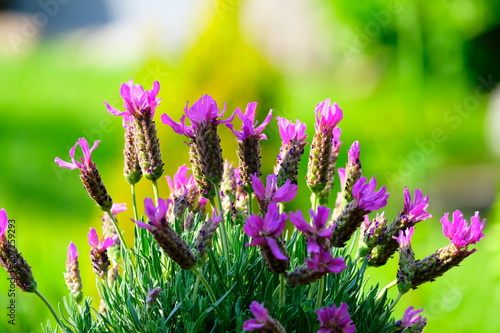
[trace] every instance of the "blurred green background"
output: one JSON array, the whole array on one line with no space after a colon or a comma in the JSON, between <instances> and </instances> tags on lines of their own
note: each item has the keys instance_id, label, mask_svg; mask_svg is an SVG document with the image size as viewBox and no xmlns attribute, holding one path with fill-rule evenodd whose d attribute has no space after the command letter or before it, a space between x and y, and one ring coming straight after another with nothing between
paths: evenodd
<instances>
[{"instance_id":1,"label":"blurred green background","mask_svg":"<svg viewBox=\"0 0 500 333\"><path fill-rule=\"evenodd\" d=\"M68 150L79 137L102 141L93 156L114 202L129 202L128 187L122 176L122 151L123 131L120 120L106 112L103 100L121 109L119 86L130 78L149 89L154 80L160 81L162 102L156 114L166 175L172 175L180 164L188 163L187 149L181 137L159 121L159 114L166 113L179 120L187 100L191 103L207 92L222 104L227 101L228 113L253 101L259 102L259 121L272 107L274 115L305 121L312 138L315 104L329 97L339 103L344 112L340 166L345 163L347 149L353 141L360 140L364 176L376 175L379 184L387 186L391 195L386 215L391 219L402 206L402 192L405 185L429 195L433 218L418 225L413 244L418 259L449 243L441 232L439 220L443 213L460 209L468 218L477 210L488 220L484 240L476 246L478 250L458 268L404 296L394 311L397 319L409 305L424 309L423 315L428 318L427 332L500 332L496 309L500 302L500 256L497 197L500 120L500 94L495 84L500 78L500 2L484 0L434 1L366 1L359 3L351 1L248 0L144 2L141 6L131 1L52 1L0 1L0 120L0 204L16 222L16 245L31 265L41 292L55 305L67 295L63 277L68 243L73 240L79 248L85 295L95 295L95 279L90 270L86 235L90 226L99 227L101 213L82 188L77 172L55 166L55 156L68 160ZM0 272L0 332L41 332L40 324L52 317L35 295L16 292L16 326L7 324L7 274ZM272 172L280 142L275 120L265 130L269 140L263 143L264 174ZM384 285L395 278L397 259L392 259L386 267L369 269L372 283ZM304 179L307 158L303 159L299 196L288 208L308 210L308 192ZM235 140L227 129L221 128L224 156L236 163ZM131 211L118 216L129 238ZM140 196L152 196L150 185L144 179L139 185ZM165 181L160 184L161 194L168 195Z\"/></svg>"}]
</instances>

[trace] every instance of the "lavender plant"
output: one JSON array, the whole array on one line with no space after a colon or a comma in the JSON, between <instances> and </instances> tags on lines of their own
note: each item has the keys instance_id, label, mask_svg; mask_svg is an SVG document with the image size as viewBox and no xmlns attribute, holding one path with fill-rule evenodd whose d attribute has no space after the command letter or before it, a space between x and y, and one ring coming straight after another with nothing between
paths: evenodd
<instances>
[{"instance_id":1,"label":"lavender plant","mask_svg":"<svg viewBox=\"0 0 500 333\"><path fill-rule=\"evenodd\" d=\"M389 224L384 212L370 215L386 206L388 195L384 186L378 188L374 176L369 181L362 174L359 142L354 142L349 150L346 168L339 168L340 190L334 203L329 206L328 199L334 183L337 157L341 147L339 123L344 115L340 107L325 100L316 106L315 133L310 151L306 179L311 192L311 207L308 219L302 211L288 212L285 203L294 200L298 189L297 176L307 139L305 123L277 117L282 143L274 173L265 176L265 185L261 178L260 140L265 139L264 130L271 120L271 111L259 127L255 119L256 103L249 103L244 114L238 109L227 120L220 120L225 113L208 94L188 108L178 123L164 113L160 119L177 133L187 136L193 174L188 176L188 166L181 166L173 177L166 177L170 190L169 196L160 194L157 186L163 172L163 164L153 116L160 100L157 96L160 86L157 81L148 92L131 80L120 87L126 112L105 104L112 114L122 116L125 131L124 156L124 177L131 186L131 200L135 223L133 244L126 244L117 220L117 214L126 209L125 204L113 204L90 153L98 146L97 140L89 150L89 143L82 137L70 151L71 163L55 158L59 166L79 170L84 189L105 214L102 220L104 238L99 239L98 232L92 227L88 235L89 251L101 300L84 297L76 246L70 242L65 277L70 297L63 299L64 307L57 313L39 291L30 267L19 252L6 238L8 219L4 209L0 210L0 261L20 289L38 295L52 311L57 323L54 327L50 321L43 327L44 332L237 332L242 331L344 333L359 332L422 332L427 321L411 306L400 321L392 318L392 312L401 296L422 284L436 279L475 251L468 248L483 237L484 222L477 212L468 222L459 211L453 212L451 221L447 212L441 220L444 234L452 242L421 260L416 259L410 246L416 223L432 217L427 212L428 198L416 189L413 198L405 187L403 208ZM400 259L396 279L383 288L367 284L366 268L383 266L398 250ZM239 168L224 160L217 129L222 123L231 128L238 142ZM137 205L134 187L142 178L152 182L153 198L143 198L144 205ZM387 297L387 290L397 285L400 294L394 299ZM235 129L235 114L242 122L241 131ZM75 154L78 145L84 154L78 159Z\"/></svg>"}]
</instances>

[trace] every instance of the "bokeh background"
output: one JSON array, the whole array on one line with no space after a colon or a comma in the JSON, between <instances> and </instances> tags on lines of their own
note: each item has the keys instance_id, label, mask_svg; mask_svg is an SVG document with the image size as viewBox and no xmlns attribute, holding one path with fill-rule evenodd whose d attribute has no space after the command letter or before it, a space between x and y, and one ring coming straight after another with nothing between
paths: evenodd
<instances>
[{"instance_id":1,"label":"bokeh background","mask_svg":"<svg viewBox=\"0 0 500 333\"><path fill-rule=\"evenodd\" d=\"M476 246L479 251L446 275L405 295L394 312L397 319L408 305L423 308L429 324L425 332L499 332L498 307L500 303L500 250L497 200L500 145L500 92L496 84L500 79L500 2L492 0L421 1L243 0L136 1L126 0L53 0L27 1L1 0L0 11L0 204L16 222L16 245L31 265L41 292L55 305L67 294L63 278L68 242L75 241L80 253L85 295L96 296L95 279L90 270L86 235L90 226L99 227L101 212L88 197L78 180L78 172L56 167L54 157L68 158L68 150L79 137L102 141L93 155L114 202L129 202L129 189L122 176L123 131L120 120L107 112L102 100L121 108L119 85L131 78L149 89L154 80L160 81L162 102L156 116L166 174L172 175L189 158L181 137L159 121L159 114L166 113L179 120L187 100L192 103L207 92L222 105L226 101L228 113L251 102L259 101L259 121L272 108L275 116L300 119L308 124L308 134L313 135L314 105L328 97L340 104L345 116L341 123L343 145L338 165L346 163L346 151L353 141L360 140L364 176L376 175L379 183L387 186L391 195L386 215L390 218L401 208L403 187L419 188L430 197L432 219L419 224L414 237L414 249L419 259L449 242L442 234L439 220L443 213L459 209L468 217L478 209L487 220L486 238ZM0 272L0 332L41 332L41 324L52 317L35 295L16 292L16 326L7 324L8 286L6 273ZM269 140L263 143L264 174L272 172L280 142L275 120L265 130ZM386 284L395 278L397 263L397 257L384 267L369 269L370 283ZM306 157L300 178L300 196L290 205L290 209L308 209L308 191L304 181ZM229 130L222 129L224 157L236 162L235 143ZM130 211L118 217L130 238ZM152 196L150 184L143 180L139 187L140 196ZM160 182L161 193L168 194L166 182Z\"/></svg>"}]
</instances>

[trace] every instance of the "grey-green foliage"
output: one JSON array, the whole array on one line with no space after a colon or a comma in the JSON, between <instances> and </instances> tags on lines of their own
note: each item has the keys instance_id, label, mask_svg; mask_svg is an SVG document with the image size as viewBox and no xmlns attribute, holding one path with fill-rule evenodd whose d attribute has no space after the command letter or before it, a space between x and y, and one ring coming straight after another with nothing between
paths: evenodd
<instances>
[{"instance_id":1,"label":"grey-green foliage","mask_svg":"<svg viewBox=\"0 0 500 333\"><path fill-rule=\"evenodd\" d=\"M252 318L248 307L252 301L264 302L271 316L279 320L289 332L313 332L319 328L315 305L317 284L292 288L286 286L286 301L283 306L278 303L279 276L269 272L257 248L244 246L250 239L243 233L241 223L226 220L232 254L228 267L220 252L220 239L215 236L214 249L210 250L206 260L200 264L203 275L214 291L217 301L212 303L204 287L200 284L196 299L194 299L196 276L191 270L182 270L163 253L148 230L135 227L134 249L122 249L122 268L116 282L112 285L99 280L100 294L106 305L106 310L99 312L99 300L85 299L82 305L75 304L72 300L63 302L65 310L61 312L67 324L75 332L142 332L146 333L161 332L191 333L196 332L241 332L244 321ZM325 277L326 289L322 306L338 305L343 302L348 304L350 314L359 332L390 333L394 322L389 311L389 300L384 296L377 300L378 286L368 286L365 274L366 263L357 264L350 259L350 248L335 249L334 255L346 257L348 266L341 274L329 274ZM292 267L302 263L305 252L305 240L295 232L286 245L292 257ZM147 290L159 287L163 290L152 306L146 306ZM182 237L192 244L196 233L184 231ZM44 328L45 332L57 332L49 324Z\"/></svg>"}]
</instances>

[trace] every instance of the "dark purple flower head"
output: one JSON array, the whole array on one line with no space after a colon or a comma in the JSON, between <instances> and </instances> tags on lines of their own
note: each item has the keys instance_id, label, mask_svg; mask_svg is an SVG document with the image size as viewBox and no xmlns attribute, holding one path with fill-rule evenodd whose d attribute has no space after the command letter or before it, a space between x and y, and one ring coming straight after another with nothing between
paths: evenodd
<instances>
[{"instance_id":1,"label":"dark purple flower head","mask_svg":"<svg viewBox=\"0 0 500 333\"><path fill-rule=\"evenodd\" d=\"M263 328L266 324L269 318L268 315L268 311L264 306L264 305L259 303L255 301L253 301L250 306L250 309L255 318L256 319L251 319L246 321L243 326L243 330L249 331L256 330Z\"/></svg>"},{"instance_id":2,"label":"dark purple flower head","mask_svg":"<svg viewBox=\"0 0 500 333\"><path fill-rule=\"evenodd\" d=\"M161 198L158 199L158 206L155 206L151 198L145 198L144 201L145 211L145 215L149 218L149 223L146 223L139 221L132 220L140 227L150 230L154 228L160 228L165 223L166 219L166 215L172 202L170 199L165 200Z\"/></svg>"},{"instance_id":3,"label":"dark purple flower head","mask_svg":"<svg viewBox=\"0 0 500 333\"><path fill-rule=\"evenodd\" d=\"M66 162L57 157L55 158L55 162L61 167L72 169L87 169L93 167L93 162L91 158L91 154L94 149L96 149L100 140L96 140L93 146L89 149L88 141L84 138L80 138L74 146L70 149L69 153L72 162ZM81 147L83 153L83 157L80 157L80 161L75 160L75 151L77 146Z\"/></svg>"},{"instance_id":4,"label":"dark purple flower head","mask_svg":"<svg viewBox=\"0 0 500 333\"><path fill-rule=\"evenodd\" d=\"M414 222L418 222L427 219L433 216L425 211L429 207L428 203L429 197L427 196L423 197L422 192L418 189L414 190L414 194L413 203L411 200L411 195L407 187L405 187L404 192L404 208L403 212L406 216L408 220Z\"/></svg>"},{"instance_id":5,"label":"dark purple flower head","mask_svg":"<svg viewBox=\"0 0 500 333\"><path fill-rule=\"evenodd\" d=\"M251 215L247 220L244 226L244 230L247 235L252 238L252 241L245 245L250 246L262 246L267 244L272 251L274 256L278 259L282 260L286 260L288 259L281 251L279 247L277 238L280 236L284 229L286 224L287 214L285 213L279 214L279 210L277 204L273 203L268 206L268 210L264 218L258 215Z\"/></svg>"},{"instance_id":6,"label":"dark purple flower head","mask_svg":"<svg viewBox=\"0 0 500 333\"><path fill-rule=\"evenodd\" d=\"M330 307L319 308L316 312L318 315L318 320L320 323L320 330L317 331L317 333L338 333L342 332L347 333L352 333L356 331L356 327L354 326L349 314L348 309L348 305L345 303L341 303L340 307L337 308L335 304Z\"/></svg>"},{"instance_id":7,"label":"dark purple flower head","mask_svg":"<svg viewBox=\"0 0 500 333\"><path fill-rule=\"evenodd\" d=\"M109 237L103 240L99 240L99 238L95 229L94 228L90 228L90 230L88 234L88 242L91 247L101 252L105 251L108 248L114 245L116 241L118 236L117 235L113 237Z\"/></svg>"},{"instance_id":8,"label":"dark purple flower head","mask_svg":"<svg viewBox=\"0 0 500 333\"><path fill-rule=\"evenodd\" d=\"M479 216L479 212L476 211L474 216L471 217L469 225L467 220L463 218L462 213L457 209L452 216L452 221L450 221L448 217L449 213L445 213L441 220L443 232L446 237L450 239L453 244L459 249L478 242L485 235L482 233L485 223L485 218L481 221Z\"/></svg>"},{"instance_id":9,"label":"dark purple flower head","mask_svg":"<svg viewBox=\"0 0 500 333\"><path fill-rule=\"evenodd\" d=\"M253 102L248 104L244 114L239 107L235 110L235 114L241 119L242 123L242 131L237 131L233 129L233 124L229 123L225 125L231 129L238 139L238 140L242 141L247 138L251 136L257 136L261 140L267 139L266 135L262 133L265 128L271 120L272 116L272 111L271 109L265 119L260 126L257 126L257 122L255 120L255 111L257 106L257 102Z\"/></svg>"},{"instance_id":10,"label":"dark purple flower head","mask_svg":"<svg viewBox=\"0 0 500 333\"><path fill-rule=\"evenodd\" d=\"M400 326L402 328L407 328L415 324L420 322L424 322L425 324L426 319L421 316L417 314L423 311L423 309L413 311L414 308L415 307L411 306L405 310L403 317L401 321L396 323L396 325Z\"/></svg>"},{"instance_id":11,"label":"dark purple flower head","mask_svg":"<svg viewBox=\"0 0 500 333\"><path fill-rule=\"evenodd\" d=\"M0 208L0 238L4 238L6 234L9 224L7 215L6 210L2 208L1 210Z\"/></svg>"},{"instance_id":12,"label":"dark purple flower head","mask_svg":"<svg viewBox=\"0 0 500 333\"><path fill-rule=\"evenodd\" d=\"M114 115L125 116L136 116L145 114L146 112L151 114L153 118L156 107L158 106L161 99L156 97L160 89L160 85L158 81L154 81L152 90L145 91L141 84L134 84L131 78L128 83L123 83L120 90L120 93L124 101L124 107L126 111L120 111L111 106L106 102L104 102L109 112Z\"/></svg>"},{"instance_id":13,"label":"dark purple flower head","mask_svg":"<svg viewBox=\"0 0 500 333\"><path fill-rule=\"evenodd\" d=\"M71 241L67 251L67 261L69 262L73 262L77 260L79 255L79 254L77 251L76 245L72 242Z\"/></svg>"},{"instance_id":14,"label":"dark purple flower head","mask_svg":"<svg viewBox=\"0 0 500 333\"><path fill-rule=\"evenodd\" d=\"M291 121L281 117L275 117L278 121L279 132L283 143L287 144L291 142L299 142L303 143L307 137L306 130L306 125L298 120L297 119L295 124Z\"/></svg>"},{"instance_id":15,"label":"dark purple flower head","mask_svg":"<svg viewBox=\"0 0 500 333\"><path fill-rule=\"evenodd\" d=\"M393 236L394 239L398 241L400 247L403 248L407 248L411 246L411 241L414 231L415 227L411 227L405 230L399 230L399 236L397 237Z\"/></svg>"},{"instance_id":16,"label":"dark purple flower head","mask_svg":"<svg viewBox=\"0 0 500 333\"><path fill-rule=\"evenodd\" d=\"M263 183L256 175L251 175L252 183L252 187L255 194L258 199L270 203L278 203L285 202L293 200L297 194L298 186L293 184L287 179L284 185L278 188L277 185L277 177L275 174L271 174L266 177L266 185L265 189Z\"/></svg>"},{"instance_id":17,"label":"dark purple flower head","mask_svg":"<svg viewBox=\"0 0 500 333\"><path fill-rule=\"evenodd\" d=\"M337 103L331 104L330 99L326 99L326 100L316 105L315 114L316 112L316 119L315 128L317 132L325 132L332 129L342 120L343 116L342 110L340 108Z\"/></svg>"},{"instance_id":18,"label":"dark purple flower head","mask_svg":"<svg viewBox=\"0 0 500 333\"><path fill-rule=\"evenodd\" d=\"M341 273L347 267L344 258L333 258L330 251L322 251L319 253L314 253L311 255L311 259L305 259L306 263L309 268L325 273Z\"/></svg>"},{"instance_id":19,"label":"dark purple flower head","mask_svg":"<svg viewBox=\"0 0 500 333\"><path fill-rule=\"evenodd\" d=\"M194 177L193 175L187 176L187 173L190 169L184 164L183 166L179 167L173 178L166 176L167 182L169 187L172 194L176 197L180 196L186 190L192 187L192 186L196 186Z\"/></svg>"},{"instance_id":20,"label":"dark purple flower head","mask_svg":"<svg viewBox=\"0 0 500 333\"><path fill-rule=\"evenodd\" d=\"M355 141L351 146L348 152L348 164L351 165L359 164L360 163L359 158L360 160L360 146L358 141Z\"/></svg>"},{"instance_id":21,"label":"dark purple flower head","mask_svg":"<svg viewBox=\"0 0 500 333\"><path fill-rule=\"evenodd\" d=\"M382 186L377 192L375 192L376 186L376 181L375 177L372 177L368 184L364 183L368 180L364 177L361 177L354 185L352 189L352 196L356 199L358 208L362 209L369 212L377 210L383 207L387 204L387 199L389 195L386 191L386 187Z\"/></svg>"},{"instance_id":22,"label":"dark purple flower head","mask_svg":"<svg viewBox=\"0 0 500 333\"><path fill-rule=\"evenodd\" d=\"M223 124L232 121L234 115L225 120L218 120L218 118L222 117L225 111L225 106L223 110L218 109L216 101L210 95L204 95L190 107L188 102L185 108L185 113L181 118L179 123L174 121L166 114L162 114L161 119L163 123L172 127L172 128L177 134L184 135L192 139L195 137L197 131L201 125L211 123L215 125ZM190 120L191 126L185 124L187 118Z\"/></svg>"},{"instance_id":23,"label":"dark purple flower head","mask_svg":"<svg viewBox=\"0 0 500 333\"><path fill-rule=\"evenodd\" d=\"M315 214L313 209L309 210L312 222L312 225L306 222L300 210L295 213L290 212L290 221L295 225L297 229L303 232L307 240L307 250L310 254L314 253L318 253L322 250L320 244L318 244L318 238L323 238L328 239L332 237L332 227L326 228L325 227L329 217L330 209L320 205L317 209L317 213Z\"/></svg>"}]
</instances>

